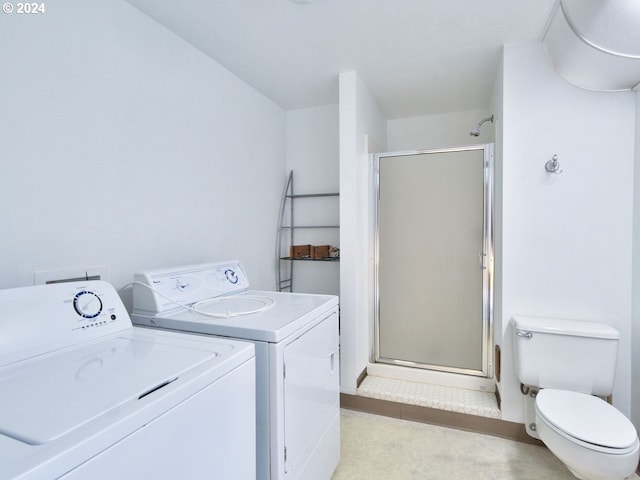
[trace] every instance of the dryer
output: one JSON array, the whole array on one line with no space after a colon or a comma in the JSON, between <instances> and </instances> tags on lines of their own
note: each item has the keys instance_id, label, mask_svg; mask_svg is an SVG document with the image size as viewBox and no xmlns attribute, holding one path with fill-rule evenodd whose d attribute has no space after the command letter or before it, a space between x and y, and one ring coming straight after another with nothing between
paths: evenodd
<instances>
[{"instance_id":1,"label":"dryer","mask_svg":"<svg viewBox=\"0 0 640 480\"><path fill-rule=\"evenodd\" d=\"M0 478L28 480L48 479L84 480L152 478L156 479L255 478L255 357L253 345L249 343L134 327L117 293L110 284L100 281L88 281L0 290L0 470Z\"/></svg>"},{"instance_id":2,"label":"dryer","mask_svg":"<svg viewBox=\"0 0 640 480\"><path fill-rule=\"evenodd\" d=\"M256 348L257 462L257 478L261 480L329 480L338 464L340 453L338 301L336 296L249 290L249 282L240 261L228 261L141 272L135 275L132 320L138 325L251 341Z\"/></svg>"}]
</instances>

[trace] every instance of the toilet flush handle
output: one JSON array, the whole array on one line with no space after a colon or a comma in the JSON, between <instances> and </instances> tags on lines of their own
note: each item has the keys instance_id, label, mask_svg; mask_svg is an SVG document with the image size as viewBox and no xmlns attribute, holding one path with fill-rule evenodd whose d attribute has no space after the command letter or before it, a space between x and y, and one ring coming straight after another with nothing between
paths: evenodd
<instances>
[{"instance_id":1,"label":"toilet flush handle","mask_svg":"<svg viewBox=\"0 0 640 480\"><path fill-rule=\"evenodd\" d=\"M531 331L516 330L516 335L520 337L528 338L532 338L533 335Z\"/></svg>"}]
</instances>

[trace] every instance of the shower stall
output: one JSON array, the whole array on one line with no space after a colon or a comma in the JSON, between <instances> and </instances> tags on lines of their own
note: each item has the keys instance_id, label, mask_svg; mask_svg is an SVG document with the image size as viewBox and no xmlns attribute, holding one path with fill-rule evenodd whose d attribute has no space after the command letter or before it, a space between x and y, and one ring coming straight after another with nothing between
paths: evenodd
<instances>
[{"instance_id":1,"label":"shower stall","mask_svg":"<svg viewBox=\"0 0 640 480\"><path fill-rule=\"evenodd\" d=\"M397 365L486 378L492 377L492 289L493 267L492 210L493 148L491 144L433 150L378 154L373 157L374 224L375 264L374 275L375 320L372 363Z\"/></svg>"}]
</instances>

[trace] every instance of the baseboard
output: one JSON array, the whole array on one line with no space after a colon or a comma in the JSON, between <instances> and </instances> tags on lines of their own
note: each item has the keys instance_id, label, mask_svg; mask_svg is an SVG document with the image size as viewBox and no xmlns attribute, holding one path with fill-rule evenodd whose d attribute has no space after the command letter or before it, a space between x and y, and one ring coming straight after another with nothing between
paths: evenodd
<instances>
[{"instance_id":1,"label":"baseboard","mask_svg":"<svg viewBox=\"0 0 640 480\"><path fill-rule=\"evenodd\" d=\"M356 383L356 389L360 387L360 386L367 376L367 369L365 368L360 374L357 378Z\"/></svg>"},{"instance_id":2,"label":"baseboard","mask_svg":"<svg viewBox=\"0 0 640 480\"><path fill-rule=\"evenodd\" d=\"M543 445L542 442L527 435L523 424L485 417L456 412L447 411L433 408L406 404L348 394L341 394L340 398L341 408L359 411L407 420L443 426L468 431L476 432L530 444Z\"/></svg>"},{"instance_id":3,"label":"baseboard","mask_svg":"<svg viewBox=\"0 0 640 480\"><path fill-rule=\"evenodd\" d=\"M499 390L496 385L496 388L494 393L496 398L497 405L499 410L503 410L501 408L501 396Z\"/></svg>"}]
</instances>

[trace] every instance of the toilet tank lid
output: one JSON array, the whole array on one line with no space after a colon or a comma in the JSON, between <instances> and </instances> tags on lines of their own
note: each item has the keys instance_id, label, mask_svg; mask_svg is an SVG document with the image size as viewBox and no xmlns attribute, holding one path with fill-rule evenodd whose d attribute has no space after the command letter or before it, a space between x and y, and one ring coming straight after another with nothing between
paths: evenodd
<instances>
[{"instance_id":1,"label":"toilet tank lid","mask_svg":"<svg viewBox=\"0 0 640 480\"><path fill-rule=\"evenodd\" d=\"M619 339L619 332L612 326L603 322L581 320L515 315L511 321L515 329L524 331L576 336L589 337L607 339Z\"/></svg>"}]
</instances>

